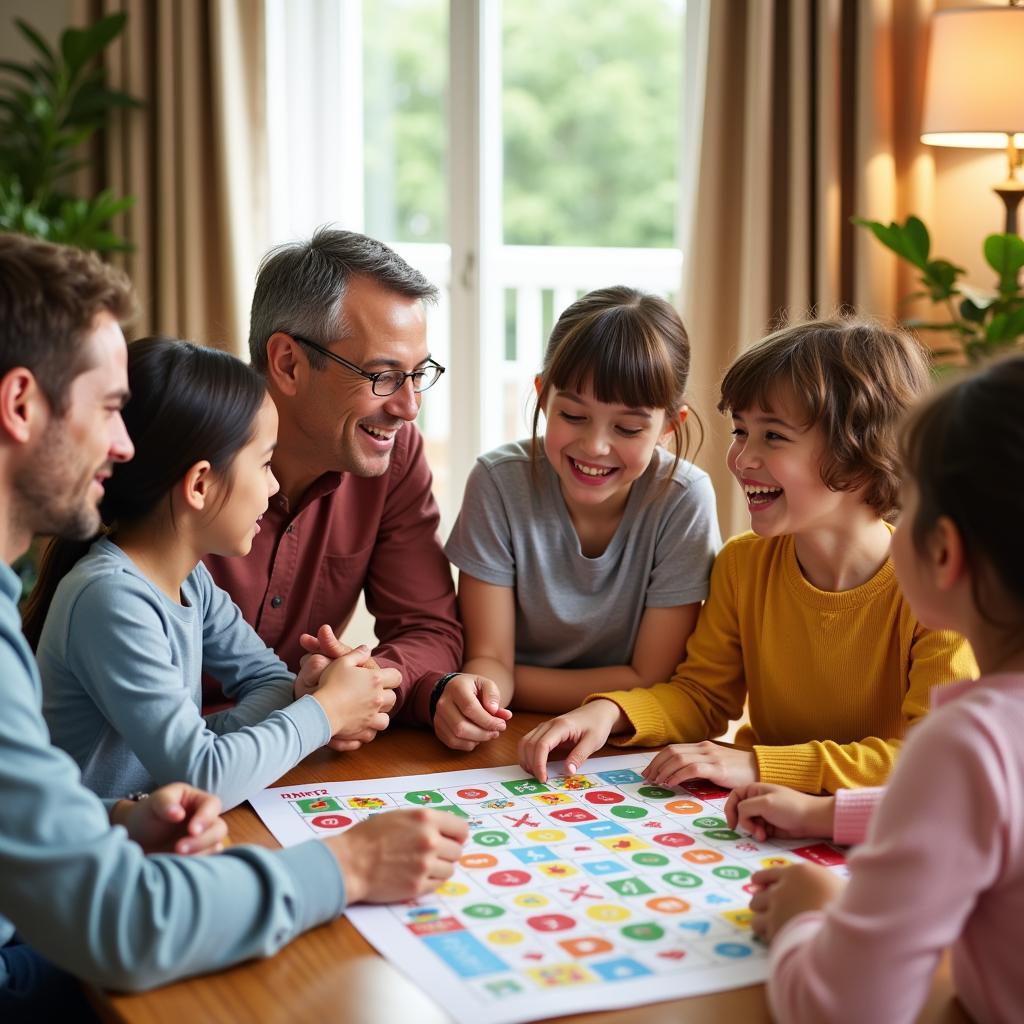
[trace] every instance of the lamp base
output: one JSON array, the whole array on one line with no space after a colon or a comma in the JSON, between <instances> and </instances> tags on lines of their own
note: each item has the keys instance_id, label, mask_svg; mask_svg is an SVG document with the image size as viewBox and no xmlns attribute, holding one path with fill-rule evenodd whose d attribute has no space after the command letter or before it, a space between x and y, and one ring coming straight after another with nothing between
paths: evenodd
<instances>
[{"instance_id":1,"label":"lamp base","mask_svg":"<svg viewBox=\"0 0 1024 1024\"><path fill-rule=\"evenodd\" d=\"M1000 196L1006 207L1006 223L1005 230L1007 234L1019 234L1017 223L1017 209L1024 195L1024 182L1011 180L994 187L994 191Z\"/></svg>"}]
</instances>

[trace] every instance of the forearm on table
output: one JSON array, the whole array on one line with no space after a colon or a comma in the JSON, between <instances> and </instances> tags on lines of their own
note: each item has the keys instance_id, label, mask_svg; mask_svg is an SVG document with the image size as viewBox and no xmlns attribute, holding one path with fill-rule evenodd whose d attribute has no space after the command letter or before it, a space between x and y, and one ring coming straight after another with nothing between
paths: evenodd
<instances>
[{"instance_id":1,"label":"forearm on table","mask_svg":"<svg viewBox=\"0 0 1024 1024\"><path fill-rule=\"evenodd\" d=\"M515 691L515 684L513 670L499 658L488 655L480 655L466 659L462 669L462 673L484 677L491 680L499 687L501 706L506 707L512 702Z\"/></svg>"},{"instance_id":2,"label":"forearm on table","mask_svg":"<svg viewBox=\"0 0 1024 1024\"><path fill-rule=\"evenodd\" d=\"M550 713L561 713L579 706L586 696L599 691L631 689L645 684L631 665L609 666L592 669L559 669L534 666L517 665L515 669L515 705L518 709Z\"/></svg>"}]
</instances>

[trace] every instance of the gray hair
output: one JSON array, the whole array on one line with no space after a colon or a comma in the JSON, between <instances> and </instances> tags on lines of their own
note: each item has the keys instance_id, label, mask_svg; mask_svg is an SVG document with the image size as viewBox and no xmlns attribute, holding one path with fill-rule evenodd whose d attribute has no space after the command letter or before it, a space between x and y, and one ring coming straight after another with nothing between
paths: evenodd
<instances>
[{"instance_id":1,"label":"gray hair","mask_svg":"<svg viewBox=\"0 0 1024 1024\"><path fill-rule=\"evenodd\" d=\"M270 249L259 268L251 309L249 344L252 366L263 373L267 368L267 341L275 331L293 332L325 345L347 334L341 310L341 303L350 277L362 275L403 296L433 302L437 300L438 288L394 251L379 241L359 233L321 226L309 241L291 242ZM313 368L322 369L327 359L311 349L306 353Z\"/></svg>"}]
</instances>

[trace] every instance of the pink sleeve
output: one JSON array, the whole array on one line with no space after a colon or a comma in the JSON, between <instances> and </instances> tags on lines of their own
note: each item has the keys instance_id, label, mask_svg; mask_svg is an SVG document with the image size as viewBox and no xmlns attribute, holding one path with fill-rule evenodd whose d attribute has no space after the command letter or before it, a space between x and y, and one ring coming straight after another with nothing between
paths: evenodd
<instances>
[{"instance_id":1,"label":"pink sleeve","mask_svg":"<svg viewBox=\"0 0 1024 1024\"><path fill-rule=\"evenodd\" d=\"M866 838L868 826L885 791L883 787L865 787L853 789L841 789L837 791L834 812L833 841L841 845L856 845L862 843Z\"/></svg>"},{"instance_id":2,"label":"pink sleeve","mask_svg":"<svg viewBox=\"0 0 1024 1024\"><path fill-rule=\"evenodd\" d=\"M993 745L986 742L984 726L970 710L951 705L948 712L935 712L910 738L872 825L870 841L850 856L851 879L844 893L816 922L801 915L780 932L767 990L776 1020L838 1023L883 1020L890 1024L913 1021L926 999L939 956L961 933L978 894L991 886L998 873L1002 847L998 837L1005 814L1000 805L1003 773Z\"/></svg>"}]
</instances>

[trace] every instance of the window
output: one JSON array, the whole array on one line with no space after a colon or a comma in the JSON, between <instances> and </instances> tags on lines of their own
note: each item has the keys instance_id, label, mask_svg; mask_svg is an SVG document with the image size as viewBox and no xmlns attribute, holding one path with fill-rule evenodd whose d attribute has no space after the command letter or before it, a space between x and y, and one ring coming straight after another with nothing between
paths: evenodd
<instances>
[{"instance_id":1,"label":"window","mask_svg":"<svg viewBox=\"0 0 1024 1024\"><path fill-rule=\"evenodd\" d=\"M682 258L677 242L685 0L486 0L309 0L302 4L268 0L268 113L273 231L276 241L307 235L325 221L368 233L391 244L442 288L443 299L430 318L431 351L450 370L424 401L421 420L446 526L458 509L464 478L479 451L528 433L532 384L553 319L577 296L594 287L622 282L669 295L679 286Z\"/></svg>"}]
</instances>

